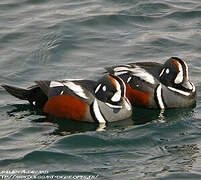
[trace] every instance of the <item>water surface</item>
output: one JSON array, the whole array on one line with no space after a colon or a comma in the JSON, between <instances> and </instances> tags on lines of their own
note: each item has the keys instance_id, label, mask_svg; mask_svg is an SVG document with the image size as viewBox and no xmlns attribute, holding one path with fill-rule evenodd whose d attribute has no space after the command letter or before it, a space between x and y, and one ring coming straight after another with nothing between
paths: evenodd
<instances>
[{"instance_id":1,"label":"water surface","mask_svg":"<svg viewBox=\"0 0 201 180\"><path fill-rule=\"evenodd\" d=\"M50 123L29 105L8 95L4 90L0 88L0 176L11 175L13 170L15 175L27 177L31 175L52 176L71 179L113 179L118 180L143 179L201 179L201 128L200 124L201 116L201 81L200 77L201 67L201 3L197 0L164 1L152 0L90 0L78 1L52 0L48 1L30 0L0 0L0 82L25 87L31 85L34 80L76 78L96 79L102 75L104 66L141 61L153 61L162 63L172 56L178 56L185 59L189 66L190 76L196 87L198 95L196 108L168 110L162 116L158 110L147 110L138 108L134 110L133 118L109 124L103 130L97 124L83 123L71 121Z\"/></svg>"}]
</instances>

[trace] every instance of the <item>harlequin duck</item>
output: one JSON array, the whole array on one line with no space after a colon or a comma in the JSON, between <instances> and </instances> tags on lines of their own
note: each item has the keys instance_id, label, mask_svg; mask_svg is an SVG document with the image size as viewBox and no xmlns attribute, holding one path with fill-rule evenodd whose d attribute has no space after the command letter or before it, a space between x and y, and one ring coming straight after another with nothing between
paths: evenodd
<instances>
[{"instance_id":1,"label":"harlequin duck","mask_svg":"<svg viewBox=\"0 0 201 180\"><path fill-rule=\"evenodd\" d=\"M188 67L185 61L177 57L171 57L163 64L158 63L154 62L143 62L131 63L124 65L119 65L105 68L108 72L121 77L126 84L126 95L129 100L133 106L140 106L150 108L158 108L162 109L169 108L173 108L188 107L194 105L196 101L196 92L194 84L189 80Z\"/></svg>"},{"instance_id":2,"label":"harlequin duck","mask_svg":"<svg viewBox=\"0 0 201 180\"><path fill-rule=\"evenodd\" d=\"M110 74L103 76L99 81L85 80L74 80L48 81L35 81L36 85L33 86L27 89L23 89L6 85L2 85L10 94L18 98L23 100L27 100L34 106L42 110L44 113L52 115L56 117L62 117L75 120L82 121L94 122L103 123L116 121L120 120L125 119L131 116L132 112L131 104L125 96L125 84L120 77Z\"/></svg>"}]
</instances>

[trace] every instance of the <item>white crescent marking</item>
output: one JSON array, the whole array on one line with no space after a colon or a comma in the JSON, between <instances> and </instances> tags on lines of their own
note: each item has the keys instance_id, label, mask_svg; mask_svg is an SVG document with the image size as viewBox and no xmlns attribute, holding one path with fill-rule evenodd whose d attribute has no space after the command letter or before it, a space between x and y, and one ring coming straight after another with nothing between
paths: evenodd
<instances>
[{"instance_id":1,"label":"white crescent marking","mask_svg":"<svg viewBox=\"0 0 201 180\"><path fill-rule=\"evenodd\" d=\"M157 97L159 104L160 108L163 109L165 108L162 98L162 94L161 93L162 91L161 84L157 87L156 92Z\"/></svg>"},{"instance_id":2,"label":"white crescent marking","mask_svg":"<svg viewBox=\"0 0 201 180\"><path fill-rule=\"evenodd\" d=\"M186 62L182 60L186 68L186 76L187 80L189 80L188 71L188 66Z\"/></svg>"},{"instance_id":3,"label":"white crescent marking","mask_svg":"<svg viewBox=\"0 0 201 180\"><path fill-rule=\"evenodd\" d=\"M132 111L132 106L129 100L125 97L125 105L126 109L130 111L131 109Z\"/></svg>"},{"instance_id":4,"label":"white crescent marking","mask_svg":"<svg viewBox=\"0 0 201 180\"><path fill-rule=\"evenodd\" d=\"M192 87L192 92L195 92L195 87L193 83L191 83Z\"/></svg>"},{"instance_id":5,"label":"white crescent marking","mask_svg":"<svg viewBox=\"0 0 201 180\"><path fill-rule=\"evenodd\" d=\"M174 82L177 84L181 83L183 80L183 70L182 66L178 61L179 69L179 73L178 73L176 78L175 78Z\"/></svg>"},{"instance_id":6,"label":"white crescent marking","mask_svg":"<svg viewBox=\"0 0 201 180\"><path fill-rule=\"evenodd\" d=\"M117 89L116 87L117 91L113 96L112 95L111 101L116 102L120 101L121 97L121 89L120 85L118 81L114 79L116 83Z\"/></svg>"}]
</instances>

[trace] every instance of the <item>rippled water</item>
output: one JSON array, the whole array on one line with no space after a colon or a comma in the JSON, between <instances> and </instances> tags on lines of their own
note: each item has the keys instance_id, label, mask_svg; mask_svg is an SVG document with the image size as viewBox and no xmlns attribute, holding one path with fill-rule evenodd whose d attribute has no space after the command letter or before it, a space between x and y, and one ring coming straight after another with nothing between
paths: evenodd
<instances>
[{"instance_id":1,"label":"rippled water","mask_svg":"<svg viewBox=\"0 0 201 180\"><path fill-rule=\"evenodd\" d=\"M197 0L180 0L176 1L166 0L162 1L156 0L93 0L76 1L54 0L0 0L0 82L26 87L30 85L35 80L73 78L97 79L102 74L104 66L140 61L154 61L163 63L166 59L172 56L178 56L184 58L189 66L191 79L195 84L198 92L197 107L190 109L165 110L163 117L158 110L135 109L132 119L108 124L104 131L97 124L83 123L71 121L67 122L60 120L54 123L42 122L46 119L26 103L8 95L4 90L0 88L0 179L4 177L8 178L24 179L31 175L36 175L42 179L54 177L54 179L126 179L201 179L201 99L200 95L201 89L201 81L200 77L201 67L201 2Z\"/></svg>"}]
</instances>

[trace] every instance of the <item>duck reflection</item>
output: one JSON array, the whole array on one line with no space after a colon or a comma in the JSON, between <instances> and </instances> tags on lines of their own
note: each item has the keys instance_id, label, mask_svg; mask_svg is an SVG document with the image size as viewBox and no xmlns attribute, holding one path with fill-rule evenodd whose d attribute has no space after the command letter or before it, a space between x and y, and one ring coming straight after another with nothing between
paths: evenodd
<instances>
[{"instance_id":1,"label":"duck reflection","mask_svg":"<svg viewBox=\"0 0 201 180\"><path fill-rule=\"evenodd\" d=\"M62 135L80 133L90 131L101 131L115 129L124 129L128 127L129 126L137 125L141 125L154 121L161 123L174 121L190 117L193 115L193 109L191 108L168 109L164 111L162 110L153 109L139 108L133 108L133 113L132 117L124 120L118 121L111 123L107 123L101 124L95 123L81 122L63 118L59 118L51 116L42 116L42 118L41 119L41 115L45 115L43 113L32 106L28 104L14 104L16 105L12 105L13 109L7 113L11 117L15 117L18 119L22 119L31 115L35 115L35 116L32 121L36 122L37 123L53 123L58 128L51 134L54 135Z\"/></svg>"}]
</instances>

